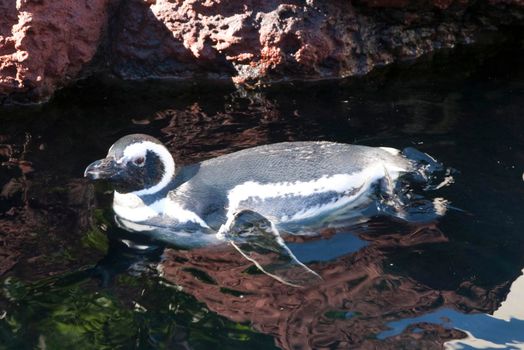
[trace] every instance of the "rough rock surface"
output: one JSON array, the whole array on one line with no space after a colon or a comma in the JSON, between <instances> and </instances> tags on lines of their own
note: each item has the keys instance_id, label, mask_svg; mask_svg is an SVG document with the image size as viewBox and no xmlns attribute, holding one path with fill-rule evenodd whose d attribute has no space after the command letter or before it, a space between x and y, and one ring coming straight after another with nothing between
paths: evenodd
<instances>
[{"instance_id":1,"label":"rough rock surface","mask_svg":"<svg viewBox=\"0 0 524 350\"><path fill-rule=\"evenodd\" d=\"M96 51L107 20L108 0L53 1L47 0L36 1L24 0L0 0L0 10L3 16L0 20L0 95L24 93L33 101L41 100L50 96L56 88L64 85L72 79L76 78L86 63L90 62Z\"/></svg>"},{"instance_id":2,"label":"rough rock surface","mask_svg":"<svg viewBox=\"0 0 524 350\"><path fill-rule=\"evenodd\" d=\"M303 0L226 1L222 0L105 0L65 2L17 0L0 0L0 9L4 15L0 22L0 96L22 93L31 100L43 100L72 79L77 78L83 69L114 74L127 79L162 78L191 79L199 78L229 80L239 83L267 83L284 80L330 79L365 74L375 67L397 61L415 58L432 51L474 41L478 33L487 29L495 30L502 25L522 25L524 0L436 0L420 2L407 0L333 0L329 1ZM95 62L88 65L98 51Z\"/></svg>"},{"instance_id":3,"label":"rough rock surface","mask_svg":"<svg viewBox=\"0 0 524 350\"><path fill-rule=\"evenodd\" d=\"M228 2L217 0L199 1L195 0L177 1L157 0L150 5L132 1L125 4L121 10L121 20L114 35L115 60L112 71L126 78L142 78L151 76L192 78L196 74L220 78L232 77L235 82L270 82L289 79L319 79L344 77L365 74L376 66L407 58L414 58L438 48L451 47L459 42L470 41L476 28L470 23L462 23L460 19L464 9L454 10L438 21L435 8L449 7L438 2L433 6L426 5L424 12L395 8L408 6L407 1L369 2L371 6L393 7L395 9L370 9L362 4L355 7L350 1L284 1L280 0Z\"/></svg>"}]
</instances>

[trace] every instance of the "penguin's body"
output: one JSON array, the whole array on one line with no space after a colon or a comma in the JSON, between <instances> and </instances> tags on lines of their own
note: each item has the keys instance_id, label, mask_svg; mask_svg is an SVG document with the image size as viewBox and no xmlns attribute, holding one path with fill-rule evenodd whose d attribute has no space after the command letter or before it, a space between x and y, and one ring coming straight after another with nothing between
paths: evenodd
<instances>
[{"instance_id":1,"label":"penguin's body","mask_svg":"<svg viewBox=\"0 0 524 350\"><path fill-rule=\"evenodd\" d=\"M384 180L390 184L403 174L415 171L413 164L396 149L350 145L328 142L288 142L256 147L229 154L184 167L176 172L173 159L169 152L158 140L146 135L129 135L119 140L110 148L107 158L93 163L86 170L85 175L93 179L107 179L115 184L115 192L113 208L121 225L132 231L164 231L164 235L172 235L179 245L194 246L219 243L225 239L233 243L241 253L266 272L241 246L251 252L253 240L260 233L254 233L253 227L261 227L262 237L267 241L268 237L281 253L288 256L284 265L304 266L294 258L279 235L277 228L312 220L338 210L363 207L370 203L370 193L376 190Z\"/></svg>"},{"instance_id":2,"label":"penguin's body","mask_svg":"<svg viewBox=\"0 0 524 350\"><path fill-rule=\"evenodd\" d=\"M277 225L310 219L341 207L364 201L362 197L377 183L387 175L394 179L400 174L410 171L411 163L394 150L325 142L297 142L274 144L252 148L183 167L163 189L155 193L138 196L133 193L123 194L116 192L114 205L115 213L125 220L174 229L176 225L197 224L204 228L218 231L231 215L241 210L250 210L258 213Z\"/></svg>"}]
</instances>

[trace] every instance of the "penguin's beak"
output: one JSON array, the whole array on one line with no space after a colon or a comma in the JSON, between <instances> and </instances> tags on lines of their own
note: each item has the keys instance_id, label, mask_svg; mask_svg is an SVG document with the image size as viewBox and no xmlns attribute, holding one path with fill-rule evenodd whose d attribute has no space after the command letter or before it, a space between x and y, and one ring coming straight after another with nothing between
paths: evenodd
<instances>
[{"instance_id":1,"label":"penguin's beak","mask_svg":"<svg viewBox=\"0 0 524 350\"><path fill-rule=\"evenodd\" d=\"M119 164L112 158L106 158L96 161L92 163L85 169L84 176L85 177L91 180L96 180L111 179L116 175L122 170L122 166Z\"/></svg>"}]
</instances>

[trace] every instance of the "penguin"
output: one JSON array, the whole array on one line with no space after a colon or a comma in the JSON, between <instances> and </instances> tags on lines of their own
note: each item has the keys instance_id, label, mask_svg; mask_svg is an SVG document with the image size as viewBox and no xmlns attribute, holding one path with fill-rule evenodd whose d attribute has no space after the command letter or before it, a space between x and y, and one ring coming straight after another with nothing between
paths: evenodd
<instances>
[{"instance_id":1,"label":"penguin","mask_svg":"<svg viewBox=\"0 0 524 350\"><path fill-rule=\"evenodd\" d=\"M284 242L280 232L303 235L303 228L342 212L358 212L370 206L379 191L392 191L397 180L406 174L417 174L417 164L406 157L396 148L374 147L328 142L285 142L254 147L179 168L167 148L157 138L142 134L133 134L122 137L111 146L106 157L90 164L83 175L91 180L106 180L114 189L113 208L118 225L129 231L155 233L182 247L194 247L229 242L245 257L253 262L259 269L284 283L296 286L307 284L320 278L316 273L296 259ZM293 232L297 227L301 228L300 232Z\"/></svg>"}]
</instances>

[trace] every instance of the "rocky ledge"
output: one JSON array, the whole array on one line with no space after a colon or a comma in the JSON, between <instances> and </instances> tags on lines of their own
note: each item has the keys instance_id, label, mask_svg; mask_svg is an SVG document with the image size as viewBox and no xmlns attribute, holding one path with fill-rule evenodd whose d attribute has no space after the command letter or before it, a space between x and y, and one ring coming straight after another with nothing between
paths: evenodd
<instances>
[{"instance_id":1,"label":"rocky ledge","mask_svg":"<svg viewBox=\"0 0 524 350\"><path fill-rule=\"evenodd\" d=\"M366 74L375 67L398 61L413 59L436 50L475 42L481 33L498 30L508 26L523 26L524 0L434 0L424 1L402 0L240 0L236 1L214 0L79 0L70 3L44 0L0 0L0 11L5 15L0 18L0 103L8 101L37 102L46 100L58 89L79 78L96 73L112 74L125 79L146 79L153 78L225 80L248 86L289 80L333 79Z\"/></svg>"}]
</instances>

